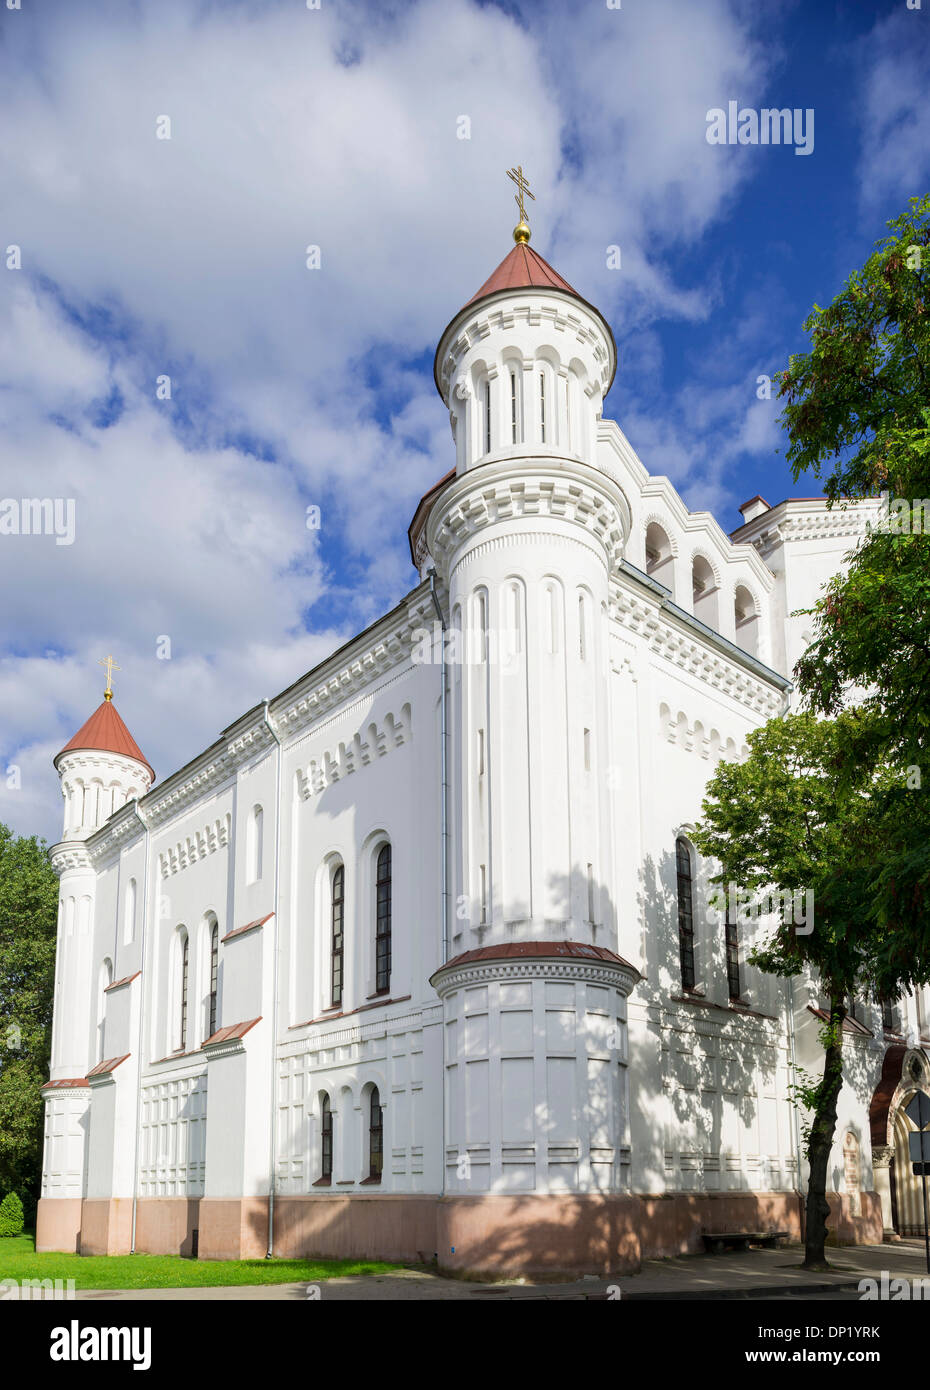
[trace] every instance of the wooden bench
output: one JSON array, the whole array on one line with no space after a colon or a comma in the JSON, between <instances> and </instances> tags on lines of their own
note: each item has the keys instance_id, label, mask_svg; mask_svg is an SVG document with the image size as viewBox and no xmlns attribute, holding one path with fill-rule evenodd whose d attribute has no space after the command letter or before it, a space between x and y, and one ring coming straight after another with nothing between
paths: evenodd
<instances>
[{"instance_id":1,"label":"wooden bench","mask_svg":"<svg viewBox=\"0 0 930 1390\"><path fill-rule=\"evenodd\" d=\"M707 1252L713 1254L722 1253L728 1249L743 1251L748 1250L751 1244L768 1248L778 1248L780 1242L788 1238L788 1233L781 1231L770 1231L768 1232L722 1232L714 1233L702 1232L702 1238Z\"/></svg>"}]
</instances>

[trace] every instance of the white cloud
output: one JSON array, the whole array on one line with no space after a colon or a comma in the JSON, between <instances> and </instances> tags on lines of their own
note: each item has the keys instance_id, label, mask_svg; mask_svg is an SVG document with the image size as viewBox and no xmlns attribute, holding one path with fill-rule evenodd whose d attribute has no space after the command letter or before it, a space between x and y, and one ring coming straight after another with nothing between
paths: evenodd
<instances>
[{"instance_id":1,"label":"white cloud","mask_svg":"<svg viewBox=\"0 0 930 1390\"><path fill-rule=\"evenodd\" d=\"M662 265L661 248L700 236L720 213L750 167L705 144L705 111L735 93L749 102L769 60L726 4L662 0L622 9L532 6L522 24L496 8L456 0L389 7L161 3L156 7L67 2L7 17L0 59L6 109L0 168L6 208L4 239L22 245L24 270L0 275L0 424L7 449L1 494L75 497L78 538L69 548L45 538L8 537L0 547L0 582L18 598L9 608L0 691L6 754L24 767L23 791L0 791L0 816L55 837L59 813L49 758L93 709L102 687L95 659L112 649L122 664L116 702L146 753L164 775L262 695L273 694L398 598L411 580L404 532L419 494L453 464L447 417L422 361L451 317L508 251L515 210L503 168L522 161L535 190L534 244L606 312L656 356L650 326L660 314L700 320L714 300L715 284L678 284ZM709 490L718 485L703 445L682 454L671 432L654 428L637 441L651 470L694 464ZM340 618L321 634L305 632L305 610L323 597ZM309 502L322 507L324 557L303 522ZM171 372L173 401L155 400L155 376ZM606 271L606 245L623 245L623 272ZM123 412L104 429L100 403L120 397ZM172 636L172 662L155 661L155 637ZM322 269L304 268L308 243L322 247ZM172 140L156 140L156 117L170 115ZM455 138L459 116L471 117L471 140Z\"/></svg>"}]
</instances>

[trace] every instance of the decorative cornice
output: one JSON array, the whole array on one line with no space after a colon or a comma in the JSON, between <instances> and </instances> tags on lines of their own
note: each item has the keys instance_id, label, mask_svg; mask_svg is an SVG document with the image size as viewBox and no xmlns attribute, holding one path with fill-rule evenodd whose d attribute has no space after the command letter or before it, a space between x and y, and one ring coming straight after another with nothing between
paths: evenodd
<instances>
[{"instance_id":1,"label":"decorative cornice","mask_svg":"<svg viewBox=\"0 0 930 1390\"><path fill-rule=\"evenodd\" d=\"M279 733L290 741L343 707L348 698L362 693L388 672L409 660L416 632L434 621L435 613L427 585L421 585L390 615L351 643L348 649L322 664L293 690L275 701L274 719Z\"/></svg>"},{"instance_id":2,"label":"decorative cornice","mask_svg":"<svg viewBox=\"0 0 930 1390\"><path fill-rule=\"evenodd\" d=\"M517 287L499 292L499 296L480 300L471 310L467 304L445 330L437 350L434 373L437 385L444 401L448 402L452 376L463 356L473 347L488 339L492 333L510 332L518 322L536 327L546 323L552 333L568 333L576 343L588 348L596 364L597 379L588 386L588 395L595 389L605 396L612 380L614 347L609 327L598 311L575 295L568 295L554 287Z\"/></svg>"},{"instance_id":3,"label":"decorative cornice","mask_svg":"<svg viewBox=\"0 0 930 1390\"><path fill-rule=\"evenodd\" d=\"M603 554L607 565L612 568L621 556L632 513L622 490L601 472L576 460L529 455L485 465L460 475L431 512L427 527L429 552L447 573L461 547L492 524L527 519L542 523L552 520L580 527Z\"/></svg>"},{"instance_id":4,"label":"decorative cornice","mask_svg":"<svg viewBox=\"0 0 930 1390\"><path fill-rule=\"evenodd\" d=\"M48 849L49 860L54 871L60 878L64 872L77 870L89 872L92 868L92 862L85 841L62 841Z\"/></svg>"},{"instance_id":5,"label":"decorative cornice","mask_svg":"<svg viewBox=\"0 0 930 1390\"><path fill-rule=\"evenodd\" d=\"M601 984L617 988L627 997L641 977L635 968L624 963L574 957L557 959L542 957L528 957L523 959L504 958L487 961L477 961L456 966L454 962L435 972L430 980L441 999L454 990L479 983L520 980L567 980Z\"/></svg>"},{"instance_id":6,"label":"decorative cornice","mask_svg":"<svg viewBox=\"0 0 930 1390\"><path fill-rule=\"evenodd\" d=\"M130 800L110 816L103 826L87 839L87 847L90 858L95 868L101 866L109 860L117 856L128 844L143 836L145 828L137 812L138 800Z\"/></svg>"},{"instance_id":7,"label":"decorative cornice","mask_svg":"<svg viewBox=\"0 0 930 1390\"><path fill-rule=\"evenodd\" d=\"M766 718L774 717L783 711L785 700L783 689L773 684L769 685L737 663L735 656L731 659L682 629L658 601L639 594L625 584L613 582L610 589L610 617L622 627L644 638L649 650Z\"/></svg>"},{"instance_id":8,"label":"decorative cornice","mask_svg":"<svg viewBox=\"0 0 930 1390\"><path fill-rule=\"evenodd\" d=\"M231 737L224 737L187 766L140 800L146 823L153 829L176 817L197 802L232 780L239 768L274 745L274 738L259 710L246 726L235 730Z\"/></svg>"}]
</instances>

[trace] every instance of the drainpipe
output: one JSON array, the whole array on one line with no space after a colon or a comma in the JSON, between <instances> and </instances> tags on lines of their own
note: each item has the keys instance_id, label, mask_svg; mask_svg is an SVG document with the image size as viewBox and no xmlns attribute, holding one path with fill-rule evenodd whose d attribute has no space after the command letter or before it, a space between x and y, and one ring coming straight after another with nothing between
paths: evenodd
<instances>
[{"instance_id":1,"label":"drainpipe","mask_svg":"<svg viewBox=\"0 0 930 1390\"><path fill-rule=\"evenodd\" d=\"M449 918L448 847L449 836L448 821L448 770L447 747L447 687L445 663L445 646L446 626L436 590L436 572L434 566L430 571L430 592L442 632L441 655L441 862L442 960L444 964L448 959L449 946L448 933Z\"/></svg>"},{"instance_id":2,"label":"drainpipe","mask_svg":"<svg viewBox=\"0 0 930 1390\"><path fill-rule=\"evenodd\" d=\"M137 1048L138 1069L133 1169L133 1191L130 1254L136 1254L137 1210L139 1179L139 1159L141 1116L141 1102L144 1036L144 1022L147 979L146 974L147 914L148 896L150 833L137 801L135 805L135 814L144 829L144 855L140 921L141 946L140 969L140 994Z\"/></svg>"},{"instance_id":3,"label":"drainpipe","mask_svg":"<svg viewBox=\"0 0 930 1390\"><path fill-rule=\"evenodd\" d=\"M279 899L279 857L281 825L281 741L269 718L269 702L264 700L263 719L276 744L275 798L275 833L274 846L272 982L270 1121L270 1158L268 1208L268 1238L266 1258L271 1258L273 1254L276 1151L276 1059L278 1006L278 956L279 934L278 921Z\"/></svg>"}]
</instances>

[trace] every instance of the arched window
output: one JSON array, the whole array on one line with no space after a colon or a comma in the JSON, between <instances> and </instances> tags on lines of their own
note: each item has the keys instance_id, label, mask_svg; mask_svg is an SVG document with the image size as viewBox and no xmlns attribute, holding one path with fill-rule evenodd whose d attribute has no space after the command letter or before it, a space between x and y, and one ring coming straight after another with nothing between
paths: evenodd
<instances>
[{"instance_id":1,"label":"arched window","mask_svg":"<svg viewBox=\"0 0 930 1390\"><path fill-rule=\"evenodd\" d=\"M686 840L679 837L676 842L679 947L682 989L692 990L696 982L694 945L692 877L692 864L690 848Z\"/></svg>"},{"instance_id":2,"label":"arched window","mask_svg":"<svg viewBox=\"0 0 930 1390\"><path fill-rule=\"evenodd\" d=\"M380 1101L380 1096L377 1087L372 1087L370 1095L369 1139L369 1182L381 1182L383 1168L383 1113Z\"/></svg>"},{"instance_id":3,"label":"arched window","mask_svg":"<svg viewBox=\"0 0 930 1390\"><path fill-rule=\"evenodd\" d=\"M662 526L652 521L647 527L645 538L646 571L648 575L663 585L674 594L674 556L669 538Z\"/></svg>"},{"instance_id":4,"label":"arched window","mask_svg":"<svg viewBox=\"0 0 930 1390\"><path fill-rule=\"evenodd\" d=\"M262 879L263 839L263 808L256 804L250 813L247 830L247 882L252 883Z\"/></svg>"},{"instance_id":5,"label":"arched window","mask_svg":"<svg viewBox=\"0 0 930 1390\"><path fill-rule=\"evenodd\" d=\"M102 1062L104 1058L105 1031L106 991L113 981L113 972L112 963L109 958L105 958L101 965L99 984L97 1028L97 1063Z\"/></svg>"},{"instance_id":6,"label":"arched window","mask_svg":"<svg viewBox=\"0 0 930 1390\"><path fill-rule=\"evenodd\" d=\"M728 995L731 1000L738 1000L741 996L738 923L732 916L728 904L725 915L725 937L728 989Z\"/></svg>"},{"instance_id":7,"label":"arched window","mask_svg":"<svg viewBox=\"0 0 930 1390\"><path fill-rule=\"evenodd\" d=\"M758 619L754 600L748 589L742 585L736 585L734 600L734 614L736 642L744 651L753 656L758 656Z\"/></svg>"},{"instance_id":8,"label":"arched window","mask_svg":"<svg viewBox=\"0 0 930 1390\"><path fill-rule=\"evenodd\" d=\"M692 592L694 616L716 631L718 627L718 591L714 572L708 560L703 555L694 555L692 563Z\"/></svg>"},{"instance_id":9,"label":"arched window","mask_svg":"<svg viewBox=\"0 0 930 1390\"><path fill-rule=\"evenodd\" d=\"M182 929L179 945L180 949L179 960L179 1013L178 1046L177 1050L181 1051L185 1050L187 1041L188 1003L189 987L189 940L187 932Z\"/></svg>"},{"instance_id":10,"label":"arched window","mask_svg":"<svg viewBox=\"0 0 930 1390\"><path fill-rule=\"evenodd\" d=\"M208 1018L208 1037L212 1037L217 1027L217 996L218 974L218 946L219 942L218 929L218 924L214 923L211 930L210 939L210 984Z\"/></svg>"},{"instance_id":11,"label":"arched window","mask_svg":"<svg viewBox=\"0 0 930 1390\"><path fill-rule=\"evenodd\" d=\"M382 846L377 858L376 891L376 992L381 993L388 992L390 985L391 961L392 881L392 855L390 843Z\"/></svg>"},{"instance_id":12,"label":"arched window","mask_svg":"<svg viewBox=\"0 0 930 1390\"><path fill-rule=\"evenodd\" d=\"M134 938L135 915L136 909L136 878L130 878L126 889L124 903L124 942L127 944L132 942Z\"/></svg>"},{"instance_id":13,"label":"arched window","mask_svg":"<svg viewBox=\"0 0 930 1390\"><path fill-rule=\"evenodd\" d=\"M333 1117L329 1097L324 1095L321 1108L321 1182L331 1182L333 1166Z\"/></svg>"},{"instance_id":14,"label":"arched window","mask_svg":"<svg viewBox=\"0 0 930 1390\"><path fill-rule=\"evenodd\" d=\"M331 1006L341 1005L343 994L344 890L344 867L340 864L333 873L331 885Z\"/></svg>"}]
</instances>

